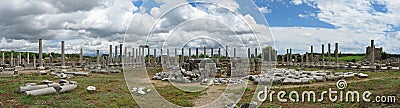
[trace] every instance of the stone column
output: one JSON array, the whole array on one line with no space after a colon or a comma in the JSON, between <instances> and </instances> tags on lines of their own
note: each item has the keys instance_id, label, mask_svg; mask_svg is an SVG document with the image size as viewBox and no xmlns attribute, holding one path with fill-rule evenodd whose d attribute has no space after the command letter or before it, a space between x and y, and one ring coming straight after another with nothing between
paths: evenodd
<instances>
[{"instance_id":1,"label":"stone column","mask_svg":"<svg viewBox=\"0 0 400 108\"><path fill-rule=\"evenodd\" d=\"M337 66L338 64L338 43L335 43L335 62Z\"/></svg>"},{"instance_id":2,"label":"stone column","mask_svg":"<svg viewBox=\"0 0 400 108\"><path fill-rule=\"evenodd\" d=\"M199 58L198 52L198 48L196 48L196 59Z\"/></svg>"},{"instance_id":3,"label":"stone column","mask_svg":"<svg viewBox=\"0 0 400 108\"><path fill-rule=\"evenodd\" d=\"M11 51L10 54L10 63L11 67L14 67L14 60L13 55L14 51Z\"/></svg>"},{"instance_id":4,"label":"stone column","mask_svg":"<svg viewBox=\"0 0 400 108\"><path fill-rule=\"evenodd\" d=\"M141 53L142 57L141 55L140 60L144 63L146 63L144 52L144 47L140 48L142 51L142 55Z\"/></svg>"},{"instance_id":5,"label":"stone column","mask_svg":"<svg viewBox=\"0 0 400 108\"><path fill-rule=\"evenodd\" d=\"M181 48L181 57L180 62L181 64L184 60L184 48Z\"/></svg>"},{"instance_id":6,"label":"stone column","mask_svg":"<svg viewBox=\"0 0 400 108\"><path fill-rule=\"evenodd\" d=\"M292 63L292 59L293 61L292 56L292 49L290 47L289 52L289 65L293 64Z\"/></svg>"},{"instance_id":7,"label":"stone column","mask_svg":"<svg viewBox=\"0 0 400 108\"><path fill-rule=\"evenodd\" d=\"M251 53L250 55L251 51L250 53L250 48L248 48L248 58L251 58Z\"/></svg>"},{"instance_id":8,"label":"stone column","mask_svg":"<svg viewBox=\"0 0 400 108\"><path fill-rule=\"evenodd\" d=\"M61 58L62 62L61 66L64 67L65 67L65 56L64 52L65 48L65 44L64 41L61 41Z\"/></svg>"},{"instance_id":9,"label":"stone column","mask_svg":"<svg viewBox=\"0 0 400 108\"><path fill-rule=\"evenodd\" d=\"M310 54L311 63L314 64L314 57L313 46L311 46L311 56Z\"/></svg>"},{"instance_id":10,"label":"stone column","mask_svg":"<svg viewBox=\"0 0 400 108\"><path fill-rule=\"evenodd\" d=\"M236 57L236 48L234 48L234 55L233 53L235 59Z\"/></svg>"},{"instance_id":11,"label":"stone column","mask_svg":"<svg viewBox=\"0 0 400 108\"><path fill-rule=\"evenodd\" d=\"M96 50L96 57L97 57L96 61L97 65L100 65L100 59L99 50Z\"/></svg>"},{"instance_id":12,"label":"stone column","mask_svg":"<svg viewBox=\"0 0 400 108\"><path fill-rule=\"evenodd\" d=\"M189 48L189 58L191 58L191 48Z\"/></svg>"},{"instance_id":13,"label":"stone column","mask_svg":"<svg viewBox=\"0 0 400 108\"><path fill-rule=\"evenodd\" d=\"M43 51L42 47L43 49L42 44L42 39L39 39L39 67L43 67L43 63L42 58L43 60L42 55L42 49Z\"/></svg>"},{"instance_id":14,"label":"stone column","mask_svg":"<svg viewBox=\"0 0 400 108\"><path fill-rule=\"evenodd\" d=\"M370 49L371 47L370 54L370 66L373 68L375 68L375 49L374 40L371 40L371 44Z\"/></svg>"},{"instance_id":15,"label":"stone column","mask_svg":"<svg viewBox=\"0 0 400 108\"><path fill-rule=\"evenodd\" d=\"M19 52L18 59L18 64L16 65L21 66L22 62L22 56L21 52Z\"/></svg>"},{"instance_id":16,"label":"stone column","mask_svg":"<svg viewBox=\"0 0 400 108\"><path fill-rule=\"evenodd\" d=\"M157 56L156 53L156 49L153 49L154 58L154 62L157 62L157 58L156 60Z\"/></svg>"},{"instance_id":17,"label":"stone column","mask_svg":"<svg viewBox=\"0 0 400 108\"><path fill-rule=\"evenodd\" d=\"M206 46L203 46L203 53L204 57L202 58L206 58L207 53L206 52Z\"/></svg>"},{"instance_id":18,"label":"stone column","mask_svg":"<svg viewBox=\"0 0 400 108\"><path fill-rule=\"evenodd\" d=\"M30 62L30 56L29 52L25 52L27 53L27 63L29 66Z\"/></svg>"},{"instance_id":19,"label":"stone column","mask_svg":"<svg viewBox=\"0 0 400 108\"><path fill-rule=\"evenodd\" d=\"M147 50L148 62L148 63L152 63L151 62L152 57L150 57L150 47L148 45Z\"/></svg>"},{"instance_id":20,"label":"stone column","mask_svg":"<svg viewBox=\"0 0 400 108\"><path fill-rule=\"evenodd\" d=\"M141 62L146 63L145 61L145 57L144 52L145 52L144 47L141 47L141 58L140 56Z\"/></svg>"},{"instance_id":21,"label":"stone column","mask_svg":"<svg viewBox=\"0 0 400 108\"><path fill-rule=\"evenodd\" d=\"M126 62L127 63L131 63L131 62L132 58L131 60L132 55L131 57L131 52L128 52L128 56Z\"/></svg>"},{"instance_id":22,"label":"stone column","mask_svg":"<svg viewBox=\"0 0 400 108\"><path fill-rule=\"evenodd\" d=\"M131 63L133 64L135 60L135 48L132 48L132 50Z\"/></svg>"},{"instance_id":23,"label":"stone column","mask_svg":"<svg viewBox=\"0 0 400 108\"><path fill-rule=\"evenodd\" d=\"M164 59L166 58L163 58L163 49L161 47L160 52L160 61L161 59L160 63L163 64L164 64Z\"/></svg>"},{"instance_id":24,"label":"stone column","mask_svg":"<svg viewBox=\"0 0 400 108\"><path fill-rule=\"evenodd\" d=\"M258 56L257 48L255 48L255 58L259 57Z\"/></svg>"},{"instance_id":25,"label":"stone column","mask_svg":"<svg viewBox=\"0 0 400 108\"><path fill-rule=\"evenodd\" d=\"M125 65L127 62L127 57L128 59L127 53L128 51L126 46L125 46L123 58L125 59L123 61Z\"/></svg>"},{"instance_id":26,"label":"stone column","mask_svg":"<svg viewBox=\"0 0 400 108\"><path fill-rule=\"evenodd\" d=\"M137 64L139 56L139 51L141 50L137 50L140 48L137 48L135 52L136 53L135 56L135 61Z\"/></svg>"},{"instance_id":27,"label":"stone column","mask_svg":"<svg viewBox=\"0 0 400 108\"><path fill-rule=\"evenodd\" d=\"M322 44L322 65L325 65L325 62L324 57L325 59L324 54L325 54L324 51L324 44Z\"/></svg>"},{"instance_id":28,"label":"stone column","mask_svg":"<svg viewBox=\"0 0 400 108\"><path fill-rule=\"evenodd\" d=\"M228 46L226 46L226 59L228 59L229 58L228 53L229 49L228 51Z\"/></svg>"},{"instance_id":29,"label":"stone column","mask_svg":"<svg viewBox=\"0 0 400 108\"><path fill-rule=\"evenodd\" d=\"M214 54L214 51L212 47L211 50L211 56L209 57L213 58Z\"/></svg>"},{"instance_id":30,"label":"stone column","mask_svg":"<svg viewBox=\"0 0 400 108\"><path fill-rule=\"evenodd\" d=\"M181 48L181 54L183 58L184 56L184 48Z\"/></svg>"},{"instance_id":31,"label":"stone column","mask_svg":"<svg viewBox=\"0 0 400 108\"><path fill-rule=\"evenodd\" d=\"M114 63L117 63L118 55L118 45L116 45L115 48L114 52L115 50L114 54L115 52L114 57Z\"/></svg>"},{"instance_id":32,"label":"stone column","mask_svg":"<svg viewBox=\"0 0 400 108\"><path fill-rule=\"evenodd\" d=\"M331 59L331 45L332 44L328 43L328 65L330 65Z\"/></svg>"},{"instance_id":33,"label":"stone column","mask_svg":"<svg viewBox=\"0 0 400 108\"><path fill-rule=\"evenodd\" d=\"M79 57L80 66L83 66L83 49L81 47L80 52L80 59Z\"/></svg>"},{"instance_id":34,"label":"stone column","mask_svg":"<svg viewBox=\"0 0 400 108\"><path fill-rule=\"evenodd\" d=\"M113 63L112 62L113 55L112 54L112 45L110 45L109 48L109 64Z\"/></svg>"},{"instance_id":35,"label":"stone column","mask_svg":"<svg viewBox=\"0 0 400 108\"><path fill-rule=\"evenodd\" d=\"M304 62L303 57L304 59L303 55L300 55L301 63L302 65Z\"/></svg>"},{"instance_id":36,"label":"stone column","mask_svg":"<svg viewBox=\"0 0 400 108\"><path fill-rule=\"evenodd\" d=\"M221 58L221 48L218 48L218 58Z\"/></svg>"},{"instance_id":37,"label":"stone column","mask_svg":"<svg viewBox=\"0 0 400 108\"><path fill-rule=\"evenodd\" d=\"M272 49L268 49L268 65L271 65L272 61Z\"/></svg>"},{"instance_id":38,"label":"stone column","mask_svg":"<svg viewBox=\"0 0 400 108\"><path fill-rule=\"evenodd\" d=\"M164 56L163 55L163 49L161 47L160 52L160 57Z\"/></svg>"},{"instance_id":39,"label":"stone column","mask_svg":"<svg viewBox=\"0 0 400 108\"><path fill-rule=\"evenodd\" d=\"M124 44L120 44L120 49L119 62L121 65L123 62L123 56L122 52L124 51L122 51L123 45Z\"/></svg>"},{"instance_id":40,"label":"stone column","mask_svg":"<svg viewBox=\"0 0 400 108\"><path fill-rule=\"evenodd\" d=\"M174 48L174 56L177 57L177 50L178 49Z\"/></svg>"},{"instance_id":41,"label":"stone column","mask_svg":"<svg viewBox=\"0 0 400 108\"><path fill-rule=\"evenodd\" d=\"M289 59L289 49L287 49L286 58L286 64L288 65L290 60Z\"/></svg>"},{"instance_id":42,"label":"stone column","mask_svg":"<svg viewBox=\"0 0 400 108\"><path fill-rule=\"evenodd\" d=\"M309 64L308 56L308 52L306 52L305 57L306 64Z\"/></svg>"},{"instance_id":43,"label":"stone column","mask_svg":"<svg viewBox=\"0 0 400 108\"><path fill-rule=\"evenodd\" d=\"M167 62L171 62L170 61L169 57L170 59L170 54L169 56L170 53L168 48L167 50Z\"/></svg>"}]
</instances>

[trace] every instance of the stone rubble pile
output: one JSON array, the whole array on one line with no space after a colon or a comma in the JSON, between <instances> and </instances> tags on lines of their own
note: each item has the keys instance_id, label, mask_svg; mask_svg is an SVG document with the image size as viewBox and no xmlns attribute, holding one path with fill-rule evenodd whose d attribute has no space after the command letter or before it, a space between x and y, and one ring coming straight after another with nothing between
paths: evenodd
<instances>
[{"instance_id":1,"label":"stone rubble pile","mask_svg":"<svg viewBox=\"0 0 400 108\"><path fill-rule=\"evenodd\" d=\"M60 80L59 84L52 81L47 80L43 80L40 85L38 85L35 83L28 83L24 85L26 86L22 86L18 88L18 92L21 93L25 93L26 96L31 95L35 96L42 95L51 94L59 92L59 93L63 93L74 90L75 89L78 87L78 83L75 81Z\"/></svg>"},{"instance_id":2,"label":"stone rubble pile","mask_svg":"<svg viewBox=\"0 0 400 108\"><path fill-rule=\"evenodd\" d=\"M337 72L335 73L327 71L296 71L293 69L283 69L276 68L272 69L267 69L264 74L256 75L250 75L246 77L248 79L254 82L254 84L272 84L270 83L277 84L308 84L316 82L332 81L336 81L341 79L345 79L357 77L362 78L368 78L368 75L363 73L343 72Z\"/></svg>"},{"instance_id":3,"label":"stone rubble pile","mask_svg":"<svg viewBox=\"0 0 400 108\"><path fill-rule=\"evenodd\" d=\"M216 78L212 79L203 79L200 84L203 85L210 85L214 84L214 85L229 84L240 84L245 83L243 79L244 78Z\"/></svg>"},{"instance_id":4,"label":"stone rubble pile","mask_svg":"<svg viewBox=\"0 0 400 108\"><path fill-rule=\"evenodd\" d=\"M96 69L97 68L92 68L90 72L95 73L105 74L114 73L121 73L121 70L117 69L113 70L110 70L98 68Z\"/></svg>"},{"instance_id":5,"label":"stone rubble pile","mask_svg":"<svg viewBox=\"0 0 400 108\"><path fill-rule=\"evenodd\" d=\"M198 82L202 81L202 77L203 78L198 70L190 71L186 71L186 70L181 68L181 69L173 71L167 72L160 72L155 74L152 79L155 80L161 80L165 81L168 80L173 82L182 83L187 83Z\"/></svg>"}]
</instances>

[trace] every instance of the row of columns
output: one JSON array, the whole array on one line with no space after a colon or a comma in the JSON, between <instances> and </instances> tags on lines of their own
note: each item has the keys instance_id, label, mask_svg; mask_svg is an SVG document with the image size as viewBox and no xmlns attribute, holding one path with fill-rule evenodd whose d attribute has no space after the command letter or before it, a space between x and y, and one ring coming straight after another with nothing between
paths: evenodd
<instances>
[{"instance_id":1,"label":"row of columns","mask_svg":"<svg viewBox=\"0 0 400 108\"><path fill-rule=\"evenodd\" d=\"M142 47L138 50L139 49L132 48L132 56L131 55L131 52L127 51L127 47L125 47L125 55L127 55L127 53L130 53L128 57L122 55L122 49L123 45L121 43L120 46L120 53L118 57L118 46L115 46L115 57L114 55L115 60L119 58L119 64L120 62L121 64L124 59L123 58L131 60L131 57L132 57L134 57L134 53L136 55L135 58L142 58L144 55L144 48L148 49L147 53L150 54L150 48L148 47ZM44 64L43 57L43 46L42 39L39 39L39 63L39 67L44 67L43 62ZM61 66L65 68L65 42L61 40ZM83 65L83 50L81 47L79 55L79 62L82 67ZM99 50L96 50L96 63L100 65L100 55ZM110 54L109 52L110 64L112 61L113 56L112 49L112 45L110 45ZM4 51L2 51L2 62L3 66L5 64L4 59ZM218 57L221 58L221 48L218 48ZM205 57L207 54L206 47L204 46L203 53ZM18 59L18 64L21 64L21 54L19 54ZM198 48L196 48L196 56L198 59L199 55ZM251 55L250 48L248 48L248 56L250 59ZM211 58L214 54L214 48L211 48ZM236 48L233 48L234 52L233 56L236 58ZM226 45L226 55L224 56L228 57L228 48ZM30 57L28 52L27 57L27 62L29 65L29 59ZM14 61L13 54L12 52L11 55L11 61ZM191 57L191 48L189 48L189 57ZM255 48L255 55L257 58L257 48ZM34 64L36 67L36 59L34 56ZM184 48L182 48L182 55L184 55ZM167 49L167 56L169 56L169 49ZM175 49L175 56L177 56L177 49ZM154 55L156 55L156 49L154 49ZM11 62L11 65L14 66L14 62ZM162 49L160 49L160 50L162 54ZM139 60L142 61L144 60Z\"/></svg>"},{"instance_id":2,"label":"row of columns","mask_svg":"<svg viewBox=\"0 0 400 108\"><path fill-rule=\"evenodd\" d=\"M306 64L310 64L311 61L311 64L315 64L314 52L314 48L311 44L310 51L311 53L306 52L305 55L300 57L303 61L303 57L305 56L305 60ZM290 48L291 49L286 49L286 63L289 65L291 65L293 61L294 62L297 63L297 56L295 56L294 61L293 60L292 49ZM326 64L325 61L325 45L323 44L322 43L321 52L322 59L320 63L322 64ZM338 43L335 43L335 48L334 52L335 60L335 64L338 64ZM328 53L327 51L328 57L328 64L332 63L331 62L331 45L332 44L328 43ZM282 60L284 60L284 58L282 55Z\"/></svg>"}]
</instances>

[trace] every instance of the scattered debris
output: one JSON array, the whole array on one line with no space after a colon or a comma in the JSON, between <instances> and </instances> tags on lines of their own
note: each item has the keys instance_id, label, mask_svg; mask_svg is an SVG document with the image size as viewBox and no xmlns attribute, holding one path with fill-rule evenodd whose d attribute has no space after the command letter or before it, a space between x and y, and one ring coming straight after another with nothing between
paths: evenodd
<instances>
[{"instance_id":1,"label":"scattered debris","mask_svg":"<svg viewBox=\"0 0 400 108\"><path fill-rule=\"evenodd\" d=\"M271 84L271 82L277 84L308 84L316 82L323 82L328 80L331 81L336 81L342 79L346 79L353 78L356 76L360 78L368 78L367 74L360 73L346 72L338 72L334 73L329 71L296 71L293 69L286 69L274 68L272 69L266 69L263 74L255 75L250 75L246 77L248 79L254 82L254 84Z\"/></svg>"},{"instance_id":2,"label":"scattered debris","mask_svg":"<svg viewBox=\"0 0 400 108\"><path fill-rule=\"evenodd\" d=\"M55 81L45 80L41 81L41 85L37 85L36 83L28 83L24 85L26 86L19 87L18 90L19 93L25 92L26 95L31 95L35 96L42 95L50 94L58 92L61 93L63 93L76 89L77 87L78 86L76 81L68 81L63 79L58 83L53 82Z\"/></svg>"},{"instance_id":3,"label":"scattered debris","mask_svg":"<svg viewBox=\"0 0 400 108\"><path fill-rule=\"evenodd\" d=\"M141 87L137 88L135 87L131 89L131 91L132 93L137 92L138 94L145 95L145 94L150 92L152 90L149 88L145 87Z\"/></svg>"},{"instance_id":4,"label":"scattered debris","mask_svg":"<svg viewBox=\"0 0 400 108\"><path fill-rule=\"evenodd\" d=\"M96 87L92 86L89 86L86 88L88 92L91 92L96 90Z\"/></svg>"}]
</instances>

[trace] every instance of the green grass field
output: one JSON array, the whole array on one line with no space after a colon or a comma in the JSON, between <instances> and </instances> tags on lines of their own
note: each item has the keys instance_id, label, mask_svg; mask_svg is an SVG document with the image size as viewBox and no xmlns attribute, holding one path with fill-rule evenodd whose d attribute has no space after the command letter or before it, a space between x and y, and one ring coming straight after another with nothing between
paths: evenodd
<instances>
[{"instance_id":1,"label":"green grass field","mask_svg":"<svg viewBox=\"0 0 400 108\"><path fill-rule=\"evenodd\" d=\"M59 93L41 96L26 96L22 93L17 93L17 88L27 83L33 82L38 83L41 81L46 79L58 82L59 80L51 76L35 76L23 75L19 77L1 77L0 80L1 87L0 92L0 102L6 107L139 107L134 101L129 92L125 82L123 74L119 73L120 74L92 74L88 77L77 76L67 80L77 81L79 85L77 89L66 93L60 94ZM363 72L369 74L371 80L349 83L347 89L360 91L369 90L373 92L373 96L377 96L381 95L384 96L395 95L397 98L400 97L400 72ZM396 103L369 103L363 102L359 103L353 102L331 102L327 101L319 102L296 102L298 103L291 102L283 103L274 101L272 102L264 102L261 107L340 107L400 107L400 102L396 101ZM164 98L175 104L188 107L195 106L194 100L208 93L202 92L185 92L178 89L169 84L162 86L156 86L157 91L162 91L164 92L159 92ZM336 88L336 86L327 84L322 86L310 86L281 89L271 89L276 91L283 90L288 92L293 90L300 91L307 91L314 90L319 94L322 90L326 90L330 88ZM254 85L249 85L239 103L239 104L249 102L253 94L255 87ZM97 92L86 92L86 86L97 86ZM148 71L151 76L156 72L160 71L162 69L148 68ZM347 70L331 70L334 71L349 71ZM352 79L356 81L361 79ZM327 82L331 84L336 82ZM287 85L279 85L283 87Z\"/></svg>"}]
</instances>

